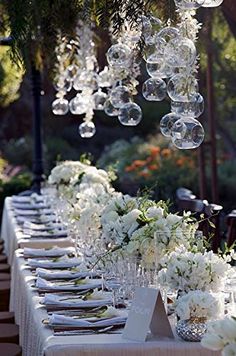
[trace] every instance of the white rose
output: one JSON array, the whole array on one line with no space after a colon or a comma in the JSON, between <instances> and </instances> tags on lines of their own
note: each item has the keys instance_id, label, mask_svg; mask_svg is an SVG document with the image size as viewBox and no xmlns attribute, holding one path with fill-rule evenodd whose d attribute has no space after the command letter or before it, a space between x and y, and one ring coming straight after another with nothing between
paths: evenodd
<instances>
[{"instance_id":1,"label":"white rose","mask_svg":"<svg viewBox=\"0 0 236 356\"><path fill-rule=\"evenodd\" d=\"M201 341L202 346L208 349L210 349L214 351L218 351L223 349L224 345L224 344L223 340L219 336L210 334L206 334Z\"/></svg>"},{"instance_id":2,"label":"white rose","mask_svg":"<svg viewBox=\"0 0 236 356\"><path fill-rule=\"evenodd\" d=\"M229 318L225 318L225 319L221 321L222 336L226 338L231 341L236 341L236 321L233 319Z\"/></svg>"},{"instance_id":3,"label":"white rose","mask_svg":"<svg viewBox=\"0 0 236 356\"><path fill-rule=\"evenodd\" d=\"M174 225L176 224L182 220L182 217L175 214L169 214L166 219L167 219L168 224Z\"/></svg>"},{"instance_id":4,"label":"white rose","mask_svg":"<svg viewBox=\"0 0 236 356\"><path fill-rule=\"evenodd\" d=\"M163 217L163 214L164 210L162 208L158 207L151 207L147 209L147 211L146 216L151 219L152 218L159 218Z\"/></svg>"},{"instance_id":5,"label":"white rose","mask_svg":"<svg viewBox=\"0 0 236 356\"><path fill-rule=\"evenodd\" d=\"M132 225L132 224L137 222L137 220L141 213L141 211L137 209L133 209L132 211L125 215L124 215L123 219L124 225Z\"/></svg>"}]
</instances>

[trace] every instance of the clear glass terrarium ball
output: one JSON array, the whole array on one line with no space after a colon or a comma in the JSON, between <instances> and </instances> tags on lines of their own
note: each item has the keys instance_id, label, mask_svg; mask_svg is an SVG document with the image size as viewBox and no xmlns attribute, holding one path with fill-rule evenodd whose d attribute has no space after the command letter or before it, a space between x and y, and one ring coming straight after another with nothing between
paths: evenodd
<instances>
[{"instance_id":1,"label":"clear glass terrarium ball","mask_svg":"<svg viewBox=\"0 0 236 356\"><path fill-rule=\"evenodd\" d=\"M81 95L79 92L74 98L70 100L69 106L70 112L74 115L80 115L85 114L90 104L90 98L89 96Z\"/></svg>"},{"instance_id":2,"label":"clear glass terrarium ball","mask_svg":"<svg viewBox=\"0 0 236 356\"><path fill-rule=\"evenodd\" d=\"M156 52L161 55L163 55L165 50L166 45L172 40L178 37L179 35L179 31L177 28L173 27L166 27L157 33L155 40L156 48Z\"/></svg>"},{"instance_id":3,"label":"clear glass terrarium ball","mask_svg":"<svg viewBox=\"0 0 236 356\"><path fill-rule=\"evenodd\" d=\"M169 66L178 67L184 67L191 66L194 62L196 59L197 53L196 48L193 41L187 38L182 38L178 37L170 41L165 48L164 55L164 57L166 62Z\"/></svg>"},{"instance_id":4,"label":"clear glass terrarium ball","mask_svg":"<svg viewBox=\"0 0 236 356\"><path fill-rule=\"evenodd\" d=\"M69 109L69 103L67 99L61 98L57 98L59 99L54 100L52 104L52 112L56 115L66 115L68 113Z\"/></svg>"},{"instance_id":5,"label":"clear glass terrarium ball","mask_svg":"<svg viewBox=\"0 0 236 356\"><path fill-rule=\"evenodd\" d=\"M196 9L202 6L205 0L174 0L177 7L181 9L186 10Z\"/></svg>"},{"instance_id":6,"label":"clear glass terrarium ball","mask_svg":"<svg viewBox=\"0 0 236 356\"><path fill-rule=\"evenodd\" d=\"M164 57L159 55L155 53L152 53L146 60L146 68L147 72L151 77L162 78L168 78L172 76L174 72L174 71L173 67L168 66Z\"/></svg>"},{"instance_id":7,"label":"clear glass terrarium ball","mask_svg":"<svg viewBox=\"0 0 236 356\"><path fill-rule=\"evenodd\" d=\"M195 96L198 91L198 84L197 79L193 76L191 75L175 74L169 81L167 85L167 92L170 98L174 101L187 102L195 100Z\"/></svg>"},{"instance_id":8,"label":"clear glass terrarium ball","mask_svg":"<svg viewBox=\"0 0 236 356\"><path fill-rule=\"evenodd\" d=\"M139 105L135 104L137 103L129 102L131 103L126 103L120 110L118 117L119 120L122 125L129 126L135 126L139 124L142 118L142 111Z\"/></svg>"},{"instance_id":9,"label":"clear glass terrarium ball","mask_svg":"<svg viewBox=\"0 0 236 356\"><path fill-rule=\"evenodd\" d=\"M118 116L119 112L119 109L115 108L112 104L110 98L109 98L105 101L104 106L104 111L107 115L112 117L117 116Z\"/></svg>"},{"instance_id":10,"label":"clear glass terrarium ball","mask_svg":"<svg viewBox=\"0 0 236 356\"><path fill-rule=\"evenodd\" d=\"M202 3L202 7L215 7L220 6L223 2L225 0L205 0L203 4Z\"/></svg>"},{"instance_id":11,"label":"clear glass terrarium ball","mask_svg":"<svg viewBox=\"0 0 236 356\"><path fill-rule=\"evenodd\" d=\"M171 130L175 122L179 120L181 118L180 115L178 115L174 113L171 113L167 114L163 117L162 118L160 122L160 130L162 134L166 137L171 137Z\"/></svg>"},{"instance_id":12,"label":"clear glass terrarium ball","mask_svg":"<svg viewBox=\"0 0 236 356\"><path fill-rule=\"evenodd\" d=\"M110 100L112 104L115 108L121 108L122 106L130 101L130 95L128 87L121 85L120 85L111 90L110 95Z\"/></svg>"},{"instance_id":13,"label":"clear glass terrarium ball","mask_svg":"<svg viewBox=\"0 0 236 356\"><path fill-rule=\"evenodd\" d=\"M124 44L115 44L110 47L107 52L107 59L108 63L112 66L119 67L124 67L128 65L130 61L131 55L131 51L129 47Z\"/></svg>"},{"instance_id":14,"label":"clear glass terrarium ball","mask_svg":"<svg viewBox=\"0 0 236 356\"><path fill-rule=\"evenodd\" d=\"M193 100L190 102L184 102L172 101L171 104L171 110L172 112L182 116L185 116L197 118L204 112L204 99L201 94L197 93L197 94L193 96Z\"/></svg>"},{"instance_id":15,"label":"clear glass terrarium ball","mask_svg":"<svg viewBox=\"0 0 236 356\"><path fill-rule=\"evenodd\" d=\"M90 138L94 136L96 132L96 129L94 123L91 121L86 122L86 121L79 125L79 133L82 138Z\"/></svg>"},{"instance_id":16,"label":"clear glass terrarium ball","mask_svg":"<svg viewBox=\"0 0 236 356\"><path fill-rule=\"evenodd\" d=\"M204 139L204 130L200 122L197 120L191 117L186 117L180 119L176 121L172 127L171 132L172 141L175 146L180 149L192 149L196 148L200 146Z\"/></svg>"},{"instance_id":17,"label":"clear glass terrarium ball","mask_svg":"<svg viewBox=\"0 0 236 356\"><path fill-rule=\"evenodd\" d=\"M104 110L104 104L107 98L107 94L103 92L99 89L98 91L93 94L94 106L94 110Z\"/></svg>"},{"instance_id":18,"label":"clear glass terrarium ball","mask_svg":"<svg viewBox=\"0 0 236 356\"><path fill-rule=\"evenodd\" d=\"M149 101L162 101L166 96L166 83L160 78L150 78L143 83L142 92L145 99Z\"/></svg>"}]
</instances>

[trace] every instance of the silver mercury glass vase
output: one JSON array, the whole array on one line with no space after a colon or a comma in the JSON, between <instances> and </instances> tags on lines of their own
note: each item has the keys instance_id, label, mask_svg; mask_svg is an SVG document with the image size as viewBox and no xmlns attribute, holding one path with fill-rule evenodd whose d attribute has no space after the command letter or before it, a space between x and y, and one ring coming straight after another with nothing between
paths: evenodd
<instances>
[{"instance_id":1,"label":"silver mercury glass vase","mask_svg":"<svg viewBox=\"0 0 236 356\"><path fill-rule=\"evenodd\" d=\"M187 320L179 320L177 323L176 328L176 332L179 337L186 341L194 342L198 342L201 341L202 337L203 337L207 330L206 318L191 318Z\"/></svg>"}]
</instances>

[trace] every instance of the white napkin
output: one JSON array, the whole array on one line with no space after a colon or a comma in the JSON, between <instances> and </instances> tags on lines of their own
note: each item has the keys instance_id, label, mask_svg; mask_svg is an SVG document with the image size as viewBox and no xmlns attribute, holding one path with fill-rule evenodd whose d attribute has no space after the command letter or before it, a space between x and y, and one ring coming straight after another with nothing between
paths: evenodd
<instances>
[{"instance_id":1,"label":"white napkin","mask_svg":"<svg viewBox=\"0 0 236 356\"><path fill-rule=\"evenodd\" d=\"M58 295L46 293L42 301L42 304L47 305L51 305L63 307L89 308L93 308L102 306L111 305L112 303L112 299L109 292L103 292L110 295L105 298L107 299L97 300L92 300L94 299L88 300L83 300L78 297L76 300L73 295L71 300L69 296L68 296L67 300L62 300L66 298L66 296L63 297Z\"/></svg>"},{"instance_id":2,"label":"white napkin","mask_svg":"<svg viewBox=\"0 0 236 356\"><path fill-rule=\"evenodd\" d=\"M56 218L55 215L51 214L53 215L49 215L37 216L39 215L31 216L16 216L16 220L18 223L19 224L24 224L26 221L34 223L42 223L46 224L49 223L54 222Z\"/></svg>"},{"instance_id":3,"label":"white napkin","mask_svg":"<svg viewBox=\"0 0 236 356\"><path fill-rule=\"evenodd\" d=\"M28 203L32 202L32 197L30 196L21 196L13 195L12 198L12 202L21 203ZM43 197L40 195L34 194L34 200L38 202L42 202L43 201Z\"/></svg>"},{"instance_id":4,"label":"white napkin","mask_svg":"<svg viewBox=\"0 0 236 356\"><path fill-rule=\"evenodd\" d=\"M37 259L28 259L28 263L31 267L38 268L36 267L49 268L68 268L75 267L82 263L82 259L80 258L74 257L76 258L69 258L68 256L64 256L62 257L57 259L56 261L44 259L41 260Z\"/></svg>"},{"instance_id":5,"label":"white napkin","mask_svg":"<svg viewBox=\"0 0 236 356\"><path fill-rule=\"evenodd\" d=\"M44 214L45 215L52 215L53 213L52 209L47 209L33 210L29 209L27 210L15 209L15 214L18 216L36 216Z\"/></svg>"},{"instance_id":6,"label":"white napkin","mask_svg":"<svg viewBox=\"0 0 236 356\"><path fill-rule=\"evenodd\" d=\"M37 209L46 209L49 207L42 202L36 203L20 203L12 202L12 206L14 209L27 210L34 209L32 210Z\"/></svg>"},{"instance_id":7,"label":"white napkin","mask_svg":"<svg viewBox=\"0 0 236 356\"><path fill-rule=\"evenodd\" d=\"M39 249L29 248L25 247L23 251L24 256L33 256L31 257L38 256L43 256L50 257L57 256L61 256L75 252L75 248L73 247L62 248L55 246L56 247L54 247L50 249L41 248L43 249L37 248Z\"/></svg>"},{"instance_id":8,"label":"white napkin","mask_svg":"<svg viewBox=\"0 0 236 356\"><path fill-rule=\"evenodd\" d=\"M59 284L59 282L55 283L53 283L42 278L41 277L37 277L36 283L36 287L40 289L49 290L76 290L94 289L102 286L102 279L85 279L83 283L79 284L77 284L66 282L68 284Z\"/></svg>"},{"instance_id":9,"label":"white napkin","mask_svg":"<svg viewBox=\"0 0 236 356\"><path fill-rule=\"evenodd\" d=\"M54 271L56 270L51 271L46 269L41 268L37 268L36 271L36 275L43 278L48 280L59 279L72 279L89 277L93 277L97 276L97 273L96 272L92 272L88 270L83 270L82 266L80 265L81 266L81 270L79 271L74 271L64 270Z\"/></svg>"},{"instance_id":10,"label":"white napkin","mask_svg":"<svg viewBox=\"0 0 236 356\"><path fill-rule=\"evenodd\" d=\"M121 312L121 316L115 316L108 319L102 320L97 319L97 321L93 321L91 320L96 320L96 318L76 319L72 317L55 314L52 314L49 318L49 324L54 326L58 325L62 326L66 326L87 327L104 327L108 326L115 325L125 324L127 317L128 316Z\"/></svg>"},{"instance_id":11,"label":"white napkin","mask_svg":"<svg viewBox=\"0 0 236 356\"><path fill-rule=\"evenodd\" d=\"M31 222L27 220L25 220L23 226L24 230L42 231L50 231L54 229L61 230L65 230L65 227L60 223L56 223L50 222L47 224L36 224Z\"/></svg>"},{"instance_id":12,"label":"white napkin","mask_svg":"<svg viewBox=\"0 0 236 356\"><path fill-rule=\"evenodd\" d=\"M24 235L24 238L28 238L26 239L33 238L58 238L67 237L67 231L65 230L55 230L51 232L45 231L39 231L25 230L23 231Z\"/></svg>"}]
</instances>

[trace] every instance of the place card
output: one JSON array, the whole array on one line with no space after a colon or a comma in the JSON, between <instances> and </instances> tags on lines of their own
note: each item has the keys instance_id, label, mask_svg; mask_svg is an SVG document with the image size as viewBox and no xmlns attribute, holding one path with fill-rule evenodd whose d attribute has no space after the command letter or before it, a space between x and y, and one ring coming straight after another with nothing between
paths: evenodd
<instances>
[{"instance_id":1,"label":"place card","mask_svg":"<svg viewBox=\"0 0 236 356\"><path fill-rule=\"evenodd\" d=\"M165 337L174 338L174 336L167 316L161 294L159 289L156 289L140 287L135 289L135 294L124 330L122 337L126 339L137 341L146 341L146 338L149 331L150 330L153 336L160 337Z\"/></svg>"}]
</instances>

